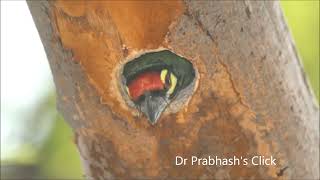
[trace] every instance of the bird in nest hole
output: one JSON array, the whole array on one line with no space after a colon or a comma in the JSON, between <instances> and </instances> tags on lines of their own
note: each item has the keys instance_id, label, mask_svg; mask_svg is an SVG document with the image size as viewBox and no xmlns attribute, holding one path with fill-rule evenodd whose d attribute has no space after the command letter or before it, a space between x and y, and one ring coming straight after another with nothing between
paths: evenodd
<instances>
[{"instance_id":1,"label":"bird in nest hole","mask_svg":"<svg viewBox=\"0 0 320 180\"><path fill-rule=\"evenodd\" d=\"M195 77L195 71L191 62L184 58L179 56L168 50L165 50L157 52L150 52L142 55L125 64L123 70L124 84L126 88L126 92L139 111L143 112L151 124L155 124L168 105L178 96L180 92L191 84Z\"/></svg>"}]
</instances>

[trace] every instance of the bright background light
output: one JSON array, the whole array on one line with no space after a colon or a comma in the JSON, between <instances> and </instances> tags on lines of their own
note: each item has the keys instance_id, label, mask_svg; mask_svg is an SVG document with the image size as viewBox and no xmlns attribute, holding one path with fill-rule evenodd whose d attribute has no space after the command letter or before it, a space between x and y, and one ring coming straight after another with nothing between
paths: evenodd
<instances>
[{"instance_id":1,"label":"bright background light","mask_svg":"<svg viewBox=\"0 0 320 180\"><path fill-rule=\"evenodd\" d=\"M2 1L1 4L1 158L8 158L8 156L20 148L21 141L25 140L21 136L24 132L29 130L23 125L29 122L28 115L33 110L35 105L43 98L47 96L48 92L54 88L50 70L46 56L40 39L29 10L25 1ZM38 136L42 136L40 132Z\"/></svg>"}]
</instances>

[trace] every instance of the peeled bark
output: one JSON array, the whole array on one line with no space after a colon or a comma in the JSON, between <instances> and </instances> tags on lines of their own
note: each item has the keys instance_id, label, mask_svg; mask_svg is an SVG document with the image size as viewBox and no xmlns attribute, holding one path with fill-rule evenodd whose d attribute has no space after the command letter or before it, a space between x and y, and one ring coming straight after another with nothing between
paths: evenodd
<instances>
[{"instance_id":1,"label":"peeled bark","mask_svg":"<svg viewBox=\"0 0 320 180\"><path fill-rule=\"evenodd\" d=\"M164 1L158 2L130 1L126 2L104 1L65 1L51 2L29 1L28 4L39 32L49 60L57 91L58 108L75 133L75 142L78 147L86 176L93 179L143 177L154 178L179 177L216 179L253 178L259 179L280 178L315 179L319 178L319 110L307 82L293 42L278 2L272 1L237 1ZM144 116L138 116L138 111L128 105L121 92L120 75L123 64L139 53L157 49L167 49L186 58L192 62L197 71L196 84L193 94L176 112L166 111L156 125L150 125ZM251 165L223 166L200 166L188 164L184 166L174 166L177 155L190 159L191 155L199 157L216 156L221 157L251 157L257 155L272 156L278 160L276 166L255 166Z\"/></svg>"}]
</instances>

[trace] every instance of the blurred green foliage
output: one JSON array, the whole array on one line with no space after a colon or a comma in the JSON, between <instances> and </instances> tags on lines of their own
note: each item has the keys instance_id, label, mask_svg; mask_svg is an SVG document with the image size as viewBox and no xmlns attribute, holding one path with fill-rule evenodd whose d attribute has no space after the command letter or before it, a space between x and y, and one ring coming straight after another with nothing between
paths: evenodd
<instances>
[{"instance_id":1,"label":"blurred green foliage","mask_svg":"<svg viewBox=\"0 0 320 180\"><path fill-rule=\"evenodd\" d=\"M73 142L74 136L70 128L59 114L58 116L57 114L56 123L51 136L45 144L43 150L41 151L38 164L40 172L39 176L48 178L52 179L85 179L81 176L83 175L79 156L80 157L79 153L76 148L76 144Z\"/></svg>"},{"instance_id":2,"label":"blurred green foliage","mask_svg":"<svg viewBox=\"0 0 320 180\"><path fill-rule=\"evenodd\" d=\"M295 41L296 46L298 50L298 53L303 63L304 67L306 73L310 83L319 102L319 39L319 1L318 0L314 1L280 1L289 27L291 31L293 37Z\"/></svg>"}]
</instances>

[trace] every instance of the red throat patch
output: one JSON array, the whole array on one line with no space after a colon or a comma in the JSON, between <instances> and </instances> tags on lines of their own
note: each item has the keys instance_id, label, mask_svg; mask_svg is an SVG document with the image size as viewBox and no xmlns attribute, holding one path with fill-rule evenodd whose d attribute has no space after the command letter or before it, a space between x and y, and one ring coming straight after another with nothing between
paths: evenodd
<instances>
[{"instance_id":1,"label":"red throat patch","mask_svg":"<svg viewBox=\"0 0 320 180\"><path fill-rule=\"evenodd\" d=\"M150 91L158 90L162 90L164 89L164 85L161 80L160 73L161 72L147 72L140 74L133 80L129 83L128 88L129 94L133 101L134 101L138 100L140 96L144 94L145 92Z\"/></svg>"}]
</instances>

